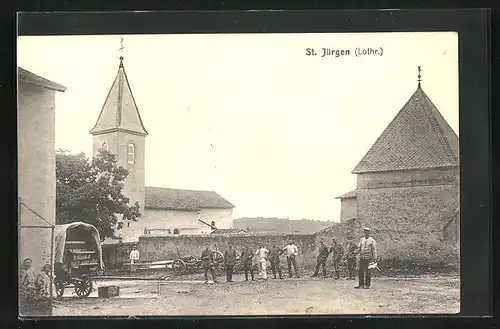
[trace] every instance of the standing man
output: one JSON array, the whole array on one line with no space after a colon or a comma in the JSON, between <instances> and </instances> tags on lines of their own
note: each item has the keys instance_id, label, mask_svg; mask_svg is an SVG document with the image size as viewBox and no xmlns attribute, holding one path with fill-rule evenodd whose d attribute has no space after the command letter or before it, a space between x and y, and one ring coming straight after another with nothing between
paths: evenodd
<instances>
[{"instance_id":1,"label":"standing man","mask_svg":"<svg viewBox=\"0 0 500 329\"><path fill-rule=\"evenodd\" d=\"M271 267L273 274L275 280L276 278L276 272L278 272L280 280L281 279L283 279L282 275L282 271L281 269L279 256L284 252L274 244L273 245L270 251L270 261Z\"/></svg>"},{"instance_id":2,"label":"standing man","mask_svg":"<svg viewBox=\"0 0 500 329\"><path fill-rule=\"evenodd\" d=\"M42 300L47 299L50 297L50 276L49 278L51 268L50 264L45 264L42 269L42 270L38 275L35 282L36 290L36 294L38 298Z\"/></svg>"},{"instance_id":3,"label":"standing man","mask_svg":"<svg viewBox=\"0 0 500 329\"><path fill-rule=\"evenodd\" d=\"M296 257L298 254L298 250L297 246L295 246L291 240L290 240L288 244L282 249L285 253L287 261L289 276L291 279L292 275L292 263L294 268L297 278L299 278L298 270L296 261Z\"/></svg>"},{"instance_id":4,"label":"standing man","mask_svg":"<svg viewBox=\"0 0 500 329\"><path fill-rule=\"evenodd\" d=\"M201 256L202 262L204 269L205 283L208 283L208 270L211 273L214 284L218 282L216 278L214 267L214 263L213 252L210 248L210 244L205 244L205 248L202 252Z\"/></svg>"},{"instance_id":5,"label":"standing man","mask_svg":"<svg viewBox=\"0 0 500 329\"><path fill-rule=\"evenodd\" d=\"M325 240L321 239L319 248L319 252L317 258L317 262L315 270L311 277L316 277L318 276L320 267L322 267L323 277L326 277L326 261L328 257L329 253L329 249L325 246L324 241Z\"/></svg>"},{"instance_id":6,"label":"standing man","mask_svg":"<svg viewBox=\"0 0 500 329\"><path fill-rule=\"evenodd\" d=\"M224 262L226 269L226 276L227 282L233 282L232 279L233 270L236 263L236 259L237 257L235 249L232 247L232 243L230 241L228 244L228 248L225 250L224 255Z\"/></svg>"},{"instance_id":7,"label":"standing man","mask_svg":"<svg viewBox=\"0 0 500 329\"><path fill-rule=\"evenodd\" d=\"M136 267L135 263L139 262L140 254L135 245L134 245L129 257L130 259L130 268L131 272L135 272L136 271Z\"/></svg>"},{"instance_id":8,"label":"standing man","mask_svg":"<svg viewBox=\"0 0 500 329\"><path fill-rule=\"evenodd\" d=\"M245 275L245 281L248 281L248 271L250 271L251 276L251 280L254 281L254 272L252 258L253 260L254 255L253 251L247 244L243 250L241 256L241 258L243 262L244 271Z\"/></svg>"},{"instance_id":9,"label":"standing man","mask_svg":"<svg viewBox=\"0 0 500 329\"><path fill-rule=\"evenodd\" d=\"M36 286L35 288L36 275L32 267L32 262L31 258L26 258L23 263L20 269L19 276L19 301L20 311L22 315L27 314L33 312L33 305L36 294Z\"/></svg>"},{"instance_id":10,"label":"standing man","mask_svg":"<svg viewBox=\"0 0 500 329\"><path fill-rule=\"evenodd\" d=\"M269 251L261 245L260 246L258 250L257 248L256 255L258 263L260 278L264 280L267 280L267 273L266 271L267 259Z\"/></svg>"},{"instance_id":11,"label":"standing man","mask_svg":"<svg viewBox=\"0 0 500 329\"><path fill-rule=\"evenodd\" d=\"M337 238L333 236L332 241L332 248L331 246L330 251L332 254L333 263L334 271L334 278L339 280L340 276L339 270L338 268L342 261L342 259L344 252L343 247L337 242Z\"/></svg>"},{"instance_id":12,"label":"standing man","mask_svg":"<svg viewBox=\"0 0 500 329\"><path fill-rule=\"evenodd\" d=\"M354 243L351 236L349 236L348 239L348 243L346 248L346 252L345 259L347 261L348 273L349 273L347 279L352 280L356 279L355 278L356 266L356 255L358 250L358 246Z\"/></svg>"},{"instance_id":13,"label":"standing man","mask_svg":"<svg viewBox=\"0 0 500 329\"><path fill-rule=\"evenodd\" d=\"M364 237L360 241L359 246L360 260L359 269L358 273L359 285L354 288L358 289L362 288L369 289L371 284L371 274L368 268L370 262L376 261L377 257L376 244L375 240L370 236L371 232L370 228L364 227Z\"/></svg>"}]
</instances>

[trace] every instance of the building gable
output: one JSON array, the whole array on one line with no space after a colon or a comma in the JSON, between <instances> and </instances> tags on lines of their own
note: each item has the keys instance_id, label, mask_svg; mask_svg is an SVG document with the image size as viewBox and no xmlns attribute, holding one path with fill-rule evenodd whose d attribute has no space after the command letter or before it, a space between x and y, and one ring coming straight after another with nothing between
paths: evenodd
<instances>
[{"instance_id":1,"label":"building gable","mask_svg":"<svg viewBox=\"0 0 500 329\"><path fill-rule=\"evenodd\" d=\"M43 88L61 92L64 92L66 89L66 87L42 77L22 68L23 67L18 67L18 78L19 82L27 83L28 84L35 85Z\"/></svg>"},{"instance_id":2,"label":"building gable","mask_svg":"<svg viewBox=\"0 0 500 329\"><path fill-rule=\"evenodd\" d=\"M420 86L388 126L352 172L356 174L362 173L417 169L450 167L459 166L458 137Z\"/></svg>"}]
</instances>

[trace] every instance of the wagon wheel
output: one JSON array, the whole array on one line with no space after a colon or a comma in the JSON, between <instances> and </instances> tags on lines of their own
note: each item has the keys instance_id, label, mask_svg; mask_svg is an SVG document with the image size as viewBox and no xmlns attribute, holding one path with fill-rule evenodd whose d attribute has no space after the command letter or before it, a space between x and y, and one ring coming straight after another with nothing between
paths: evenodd
<instances>
[{"instance_id":1,"label":"wagon wheel","mask_svg":"<svg viewBox=\"0 0 500 329\"><path fill-rule=\"evenodd\" d=\"M176 259L172 264L172 269L175 275L181 275L185 273L186 269L186 265L184 261L180 259Z\"/></svg>"},{"instance_id":2,"label":"wagon wheel","mask_svg":"<svg viewBox=\"0 0 500 329\"><path fill-rule=\"evenodd\" d=\"M76 293L78 297L88 297L92 291L93 290L93 286L92 282L89 278L85 277L83 277L81 282L76 284L75 287L75 293Z\"/></svg>"},{"instance_id":3,"label":"wagon wheel","mask_svg":"<svg viewBox=\"0 0 500 329\"><path fill-rule=\"evenodd\" d=\"M217 276L220 276L225 273L225 267L223 263L224 262L219 262L221 263L215 264L214 269Z\"/></svg>"},{"instance_id":4,"label":"wagon wheel","mask_svg":"<svg viewBox=\"0 0 500 329\"><path fill-rule=\"evenodd\" d=\"M243 267L243 265L241 261L237 261L233 269L233 273L238 273L242 271Z\"/></svg>"},{"instance_id":5,"label":"wagon wheel","mask_svg":"<svg viewBox=\"0 0 500 329\"><path fill-rule=\"evenodd\" d=\"M214 250L213 253L213 260L215 264L219 264L219 263L223 262L224 258L223 254L221 252Z\"/></svg>"},{"instance_id":6,"label":"wagon wheel","mask_svg":"<svg viewBox=\"0 0 500 329\"><path fill-rule=\"evenodd\" d=\"M56 290L56 297L61 299L64 294L65 286L63 282L56 282L54 283Z\"/></svg>"}]
</instances>

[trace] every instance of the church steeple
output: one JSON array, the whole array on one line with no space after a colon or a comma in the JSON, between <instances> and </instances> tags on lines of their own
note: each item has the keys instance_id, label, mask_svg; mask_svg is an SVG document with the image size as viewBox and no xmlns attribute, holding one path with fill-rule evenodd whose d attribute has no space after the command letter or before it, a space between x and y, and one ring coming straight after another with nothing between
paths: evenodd
<instances>
[{"instance_id":1,"label":"church steeple","mask_svg":"<svg viewBox=\"0 0 500 329\"><path fill-rule=\"evenodd\" d=\"M121 55L118 72L107 96L96 123L91 131L93 142L93 155L97 156L102 149L116 155L117 164L128 170L128 175L125 181L122 193L130 199L130 204L139 203L141 214L144 209L145 187L145 139L148 134L144 126L132 93L123 64L123 58Z\"/></svg>"},{"instance_id":2,"label":"church steeple","mask_svg":"<svg viewBox=\"0 0 500 329\"><path fill-rule=\"evenodd\" d=\"M90 133L94 135L118 131L122 131L143 136L146 136L148 133L144 126L132 93L123 64L123 58L121 55L118 72L107 96L97 121Z\"/></svg>"}]
</instances>

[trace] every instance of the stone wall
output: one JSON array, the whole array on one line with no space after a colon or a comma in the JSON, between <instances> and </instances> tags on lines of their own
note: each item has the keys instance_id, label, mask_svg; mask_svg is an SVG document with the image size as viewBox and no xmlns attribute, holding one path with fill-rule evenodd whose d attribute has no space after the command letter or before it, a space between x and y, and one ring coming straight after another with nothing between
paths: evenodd
<instances>
[{"instance_id":1,"label":"stone wall","mask_svg":"<svg viewBox=\"0 0 500 329\"><path fill-rule=\"evenodd\" d=\"M453 167L451 168L437 168L418 170L395 171L368 173L363 173L357 174L357 189L380 188L405 187L438 185L458 185L458 180L459 172L457 167Z\"/></svg>"},{"instance_id":2,"label":"stone wall","mask_svg":"<svg viewBox=\"0 0 500 329\"><path fill-rule=\"evenodd\" d=\"M105 264L106 269L112 269L121 267L125 263L129 263L129 256L132 249L135 243L125 242L126 243L108 244L103 244L102 249L103 260Z\"/></svg>"},{"instance_id":3,"label":"stone wall","mask_svg":"<svg viewBox=\"0 0 500 329\"><path fill-rule=\"evenodd\" d=\"M231 241L238 252L247 244L254 249L261 245L269 248L274 244L280 247L284 247L290 239L296 244L299 250L298 262L300 266L304 266L309 263L311 259L315 260L316 246L314 235L306 234L268 234L270 233L259 234L255 233L242 235L238 234L216 235L186 235L164 236L141 236L137 245L141 256L141 261L148 261L171 260L178 258L176 247L177 247L182 257L189 256L193 256L200 257L201 253L204 248L206 243L210 243L212 248L223 252L227 246L227 242ZM132 247L132 244L117 244L111 245L103 246L103 255L105 263L108 268L121 265L128 261L129 253Z\"/></svg>"},{"instance_id":4,"label":"stone wall","mask_svg":"<svg viewBox=\"0 0 500 329\"><path fill-rule=\"evenodd\" d=\"M340 220L341 222L354 218L356 218L357 214L357 198L353 197L355 198L346 198L341 200L341 209Z\"/></svg>"},{"instance_id":5,"label":"stone wall","mask_svg":"<svg viewBox=\"0 0 500 329\"><path fill-rule=\"evenodd\" d=\"M441 185L439 186L428 186L370 189L362 189L358 190L358 218L369 226L376 230L389 230L399 234L405 234L415 232L436 234L440 235L445 226L458 210L458 192L456 187L451 185Z\"/></svg>"}]
</instances>

